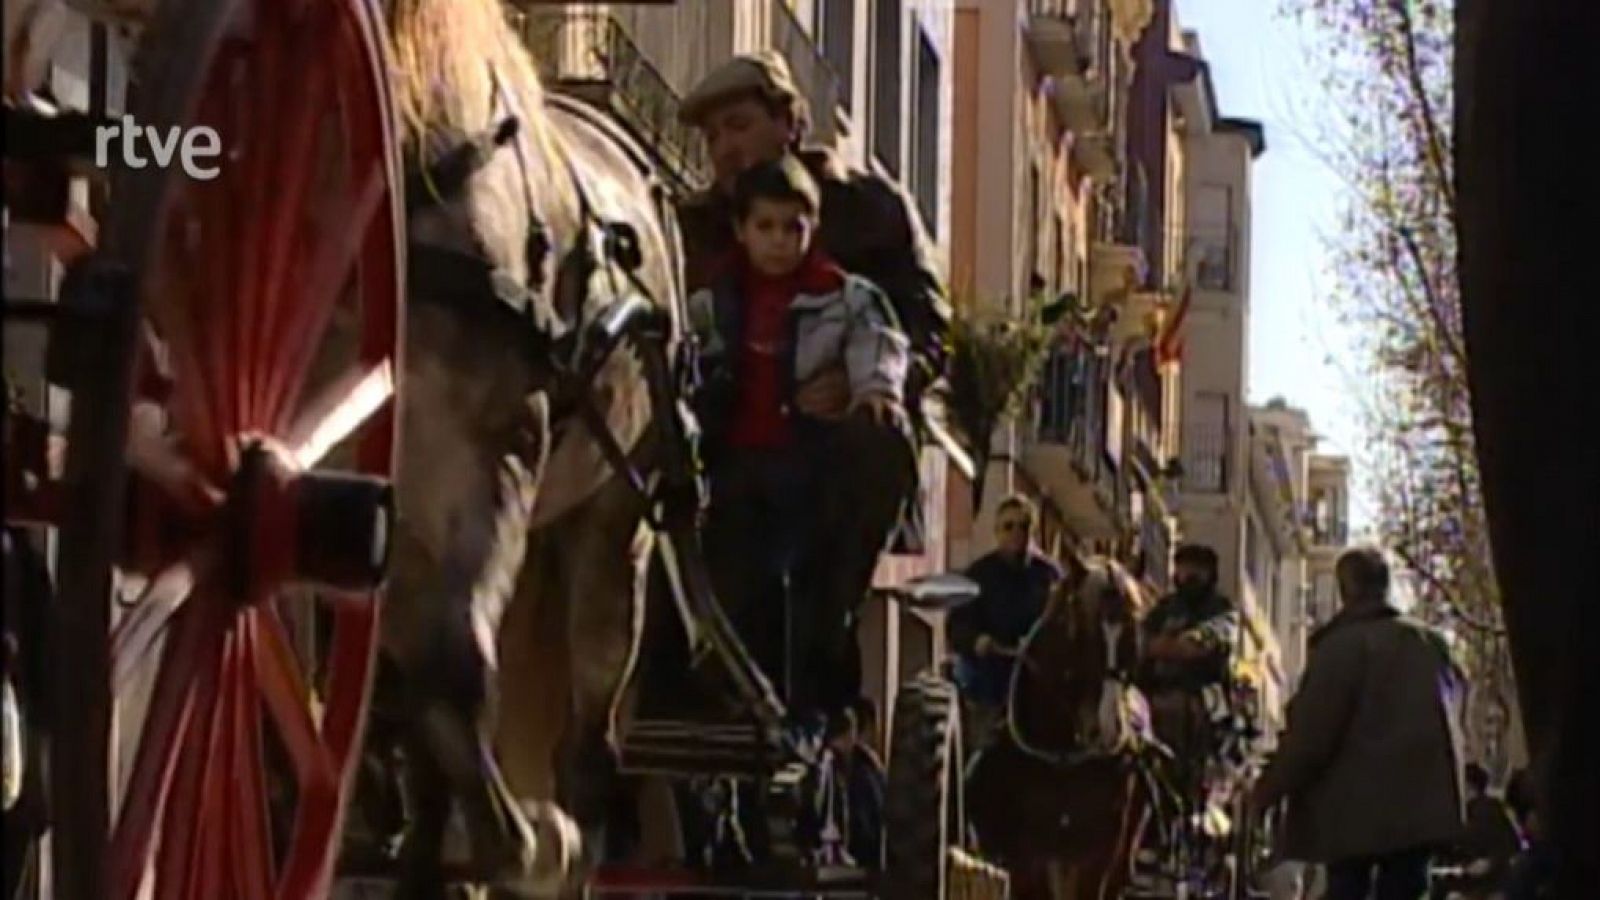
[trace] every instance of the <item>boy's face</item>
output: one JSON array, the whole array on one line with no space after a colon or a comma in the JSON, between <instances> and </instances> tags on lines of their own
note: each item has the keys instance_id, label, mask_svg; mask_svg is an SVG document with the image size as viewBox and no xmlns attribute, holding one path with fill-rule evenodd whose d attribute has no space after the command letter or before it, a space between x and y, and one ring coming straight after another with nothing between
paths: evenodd
<instances>
[{"instance_id":1,"label":"boy's face","mask_svg":"<svg viewBox=\"0 0 1600 900\"><path fill-rule=\"evenodd\" d=\"M790 274L798 268L810 244L816 225L816 219L801 202L756 198L747 215L735 223L735 234L755 270L770 277Z\"/></svg>"}]
</instances>

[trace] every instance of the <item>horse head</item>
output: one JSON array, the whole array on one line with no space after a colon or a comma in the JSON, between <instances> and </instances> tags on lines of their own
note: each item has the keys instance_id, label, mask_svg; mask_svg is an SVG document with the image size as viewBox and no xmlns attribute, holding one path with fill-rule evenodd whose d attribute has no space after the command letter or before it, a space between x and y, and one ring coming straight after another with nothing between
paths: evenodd
<instances>
[{"instance_id":1,"label":"horse head","mask_svg":"<svg viewBox=\"0 0 1600 900\"><path fill-rule=\"evenodd\" d=\"M1113 560L1097 557L1087 559L1069 558L1065 577L1052 593L1043 616L1024 643L1012 696L1012 717L1022 744L1060 758L1116 752L1129 740L1141 714L1139 696L1126 686L1126 679L1137 667L1139 652L1140 591L1133 579Z\"/></svg>"}]
</instances>

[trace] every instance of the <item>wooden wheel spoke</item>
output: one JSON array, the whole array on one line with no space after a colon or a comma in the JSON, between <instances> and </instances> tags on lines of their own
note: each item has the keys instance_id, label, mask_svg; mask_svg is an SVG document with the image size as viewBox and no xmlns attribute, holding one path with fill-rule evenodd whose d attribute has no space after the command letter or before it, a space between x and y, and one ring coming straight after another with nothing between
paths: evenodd
<instances>
[{"instance_id":1,"label":"wooden wheel spoke","mask_svg":"<svg viewBox=\"0 0 1600 900\"><path fill-rule=\"evenodd\" d=\"M242 307L251 324L249 349L243 355L247 365L240 383L249 386L251 427L266 427L272 422L273 410L283 404L276 391L282 390L273 350L285 343L318 345L320 333L287 329L285 321L313 304L288 302L298 298L299 286L289 278L300 260L294 253L306 240L304 214L320 164L326 159L327 143L318 137L333 102L328 51L337 29L327 16L337 7L327 3L313 10L313 20L303 22L288 64L297 75L292 87L282 84L286 101L292 103L290 114L275 120L282 123L283 137L276 145L284 150L272 175L272 202L266 210L257 252L266 260L261 285L251 291L252 304ZM316 241L338 240L335 234L315 234Z\"/></svg>"},{"instance_id":2,"label":"wooden wheel spoke","mask_svg":"<svg viewBox=\"0 0 1600 900\"><path fill-rule=\"evenodd\" d=\"M160 842L157 850L155 895L159 897L188 897L198 860L199 844L197 839L204 796L206 770L212 747L218 709L217 698L223 643L219 619L208 623L216 629L207 656L199 661L183 743L177 749L177 764L161 814ZM220 598L204 598L215 606Z\"/></svg>"},{"instance_id":3,"label":"wooden wheel spoke","mask_svg":"<svg viewBox=\"0 0 1600 900\"><path fill-rule=\"evenodd\" d=\"M328 790L336 782L335 766L312 718L309 707L312 696L281 622L271 610L263 609L257 614L256 626L253 630L257 685L295 769L302 794Z\"/></svg>"},{"instance_id":4,"label":"wooden wheel spoke","mask_svg":"<svg viewBox=\"0 0 1600 900\"><path fill-rule=\"evenodd\" d=\"M281 425L283 416L292 411L293 400L335 308L339 294L347 284L376 214L389 191L382 167L375 164L367 167L338 208L343 214L329 217L334 219L306 268L303 301L288 312L277 333L283 337L272 345L276 352L269 373L271 380L268 387L273 402L266 412L267 420Z\"/></svg>"},{"instance_id":5,"label":"wooden wheel spoke","mask_svg":"<svg viewBox=\"0 0 1600 900\"><path fill-rule=\"evenodd\" d=\"M321 392L317 398L308 404L294 424L289 428L287 444L294 459L302 467L308 469L320 462L331 449L353 434L393 397L394 389L394 375L392 363L386 360L378 365L365 370L351 369Z\"/></svg>"},{"instance_id":6,"label":"wooden wheel spoke","mask_svg":"<svg viewBox=\"0 0 1600 900\"><path fill-rule=\"evenodd\" d=\"M238 633L236 629L225 638L220 670L220 676L202 775L201 815L199 820L200 842L191 868L190 883L198 887L220 883L225 871L230 806L234 790L230 736L234 719L235 685L240 677Z\"/></svg>"},{"instance_id":7,"label":"wooden wheel spoke","mask_svg":"<svg viewBox=\"0 0 1600 900\"><path fill-rule=\"evenodd\" d=\"M203 672L220 648L221 631L215 616L198 604L178 619L171 639L167 644L141 732L140 741L112 837L112 882L117 900L131 900L136 895L150 851L155 822L174 779L180 742L193 724Z\"/></svg>"},{"instance_id":8,"label":"wooden wheel spoke","mask_svg":"<svg viewBox=\"0 0 1600 900\"><path fill-rule=\"evenodd\" d=\"M314 800L303 796L277 896L283 900L325 894L335 854L328 852L336 843L343 816L343 793L348 786L360 742L371 681L377 631L376 602L334 605L334 637L329 659L328 695L344 697L353 702L328 707L323 722L324 740L336 769L337 780L328 783L329 795Z\"/></svg>"},{"instance_id":9,"label":"wooden wheel spoke","mask_svg":"<svg viewBox=\"0 0 1600 900\"><path fill-rule=\"evenodd\" d=\"M255 632L258 628L257 613L252 610L241 616L241 676L235 683L233 772L237 788L237 812L229 819L233 826L232 845L235 872L241 900L268 900L272 885L272 848L261 740L260 715L260 699L255 689L256 663Z\"/></svg>"},{"instance_id":10,"label":"wooden wheel spoke","mask_svg":"<svg viewBox=\"0 0 1600 900\"><path fill-rule=\"evenodd\" d=\"M113 686L125 684L133 677L160 635L193 594L197 577L210 554L202 552L173 564L151 579L112 634L111 645Z\"/></svg>"}]
</instances>

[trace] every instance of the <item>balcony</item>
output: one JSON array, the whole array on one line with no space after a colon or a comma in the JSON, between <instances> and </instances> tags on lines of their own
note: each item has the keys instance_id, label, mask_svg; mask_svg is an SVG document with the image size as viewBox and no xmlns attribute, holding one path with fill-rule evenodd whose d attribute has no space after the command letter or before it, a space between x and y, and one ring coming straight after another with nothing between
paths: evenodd
<instances>
[{"instance_id":1,"label":"balcony","mask_svg":"<svg viewBox=\"0 0 1600 900\"><path fill-rule=\"evenodd\" d=\"M1071 150L1072 160L1092 182L1103 185L1114 182L1118 171L1115 135L1104 131L1074 134Z\"/></svg>"},{"instance_id":2,"label":"balcony","mask_svg":"<svg viewBox=\"0 0 1600 900\"><path fill-rule=\"evenodd\" d=\"M1142 286L1145 280L1147 268L1142 248L1137 245L1117 242L1095 242L1091 247L1089 271L1089 295L1091 302L1096 304L1122 300Z\"/></svg>"},{"instance_id":3,"label":"balcony","mask_svg":"<svg viewBox=\"0 0 1600 900\"><path fill-rule=\"evenodd\" d=\"M1058 77L1080 73L1088 67L1092 45L1085 41L1085 30L1079 27L1084 8L1100 6L1095 0L1029 0L1024 25L1024 35L1042 73L1047 76Z\"/></svg>"},{"instance_id":4,"label":"balcony","mask_svg":"<svg viewBox=\"0 0 1600 900\"><path fill-rule=\"evenodd\" d=\"M547 83L559 90L609 109L657 160L677 191L686 193L704 182L710 170L703 140L696 130L677 121L680 97L643 54L620 21L606 12L555 9L526 16L522 26L523 36Z\"/></svg>"},{"instance_id":5,"label":"balcony","mask_svg":"<svg viewBox=\"0 0 1600 900\"><path fill-rule=\"evenodd\" d=\"M1188 493L1225 493L1229 490L1232 474L1229 448L1230 434L1223 426L1207 424L1186 427L1182 436L1183 488Z\"/></svg>"},{"instance_id":6,"label":"balcony","mask_svg":"<svg viewBox=\"0 0 1600 900\"><path fill-rule=\"evenodd\" d=\"M771 46L780 53L788 64L797 86L804 92L812 115L811 138L823 143L831 143L835 135L837 112L840 101L839 78L817 43L785 0L770 0Z\"/></svg>"},{"instance_id":7,"label":"balcony","mask_svg":"<svg viewBox=\"0 0 1600 900\"><path fill-rule=\"evenodd\" d=\"M1110 80L1109 73L1114 51L1108 7L1098 0L1056 0L1052 2L1036 2L1029 18L1027 34L1041 69L1048 79L1049 91L1058 115L1067 128L1080 134L1109 131L1112 125ZM1062 7L1070 9L1064 13L1053 11Z\"/></svg>"},{"instance_id":8,"label":"balcony","mask_svg":"<svg viewBox=\"0 0 1600 900\"><path fill-rule=\"evenodd\" d=\"M1025 443L1022 463L1032 477L1049 495L1061 512L1066 525L1081 538L1092 540L1115 538L1119 533L1116 515L1116 472L1105 452L1105 427L1103 407L1107 362L1092 351L1061 349L1049 357L1038 390L1038 415L1033 437Z\"/></svg>"}]
</instances>

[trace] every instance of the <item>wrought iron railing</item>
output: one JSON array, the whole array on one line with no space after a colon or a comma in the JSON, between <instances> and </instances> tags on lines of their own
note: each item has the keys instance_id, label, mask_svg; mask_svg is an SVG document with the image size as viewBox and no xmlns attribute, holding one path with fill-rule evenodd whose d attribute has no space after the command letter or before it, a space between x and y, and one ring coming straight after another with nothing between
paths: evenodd
<instances>
[{"instance_id":1,"label":"wrought iron railing","mask_svg":"<svg viewBox=\"0 0 1600 900\"><path fill-rule=\"evenodd\" d=\"M562 9L525 15L522 31L543 76L556 86L582 90L602 87L608 104L663 165L666 173L680 191L691 190L705 180L709 167L704 141L695 129L678 121L679 96L639 48L620 21L604 11Z\"/></svg>"},{"instance_id":2,"label":"wrought iron railing","mask_svg":"<svg viewBox=\"0 0 1600 900\"><path fill-rule=\"evenodd\" d=\"M1197 492L1225 492L1229 486L1231 475L1228 431L1220 425L1194 425L1184 429L1182 444L1182 462L1184 473L1184 485L1187 490Z\"/></svg>"},{"instance_id":3,"label":"wrought iron railing","mask_svg":"<svg viewBox=\"0 0 1600 900\"><path fill-rule=\"evenodd\" d=\"M1107 360L1095 354L1094 349L1081 345L1059 348L1047 357L1042 375L1036 387L1035 433L1040 441L1067 446L1072 464L1082 477L1108 496L1114 493L1116 472L1105 451L1106 427Z\"/></svg>"},{"instance_id":4,"label":"wrought iron railing","mask_svg":"<svg viewBox=\"0 0 1600 900\"><path fill-rule=\"evenodd\" d=\"M817 139L825 141L831 138L840 93L838 76L818 45L785 0L769 0L771 8L771 43L787 62L799 88L804 91L811 110L813 133Z\"/></svg>"},{"instance_id":5,"label":"wrought iron railing","mask_svg":"<svg viewBox=\"0 0 1600 900\"><path fill-rule=\"evenodd\" d=\"M1168 587L1171 536L1167 521L1158 513L1159 507L1146 499L1140 526L1140 547L1145 579L1160 592Z\"/></svg>"},{"instance_id":6,"label":"wrought iron railing","mask_svg":"<svg viewBox=\"0 0 1600 900\"><path fill-rule=\"evenodd\" d=\"M1118 242L1125 245L1145 248L1149 228L1150 210L1148 177L1142 162L1134 161L1125 169L1127 183L1124 203L1118 212L1117 233Z\"/></svg>"},{"instance_id":7,"label":"wrought iron railing","mask_svg":"<svg viewBox=\"0 0 1600 900\"><path fill-rule=\"evenodd\" d=\"M1028 0L1028 11L1030 15L1060 18L1069 18L1078 13L1080 7L1091 4L1094 0Z\"/></svg>"}]
</instances>

